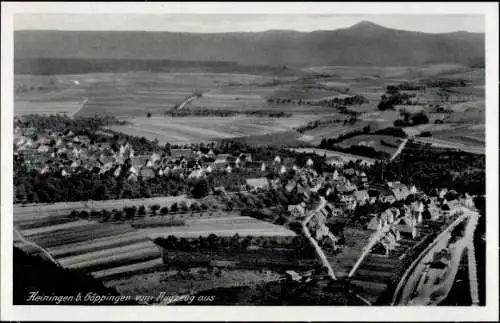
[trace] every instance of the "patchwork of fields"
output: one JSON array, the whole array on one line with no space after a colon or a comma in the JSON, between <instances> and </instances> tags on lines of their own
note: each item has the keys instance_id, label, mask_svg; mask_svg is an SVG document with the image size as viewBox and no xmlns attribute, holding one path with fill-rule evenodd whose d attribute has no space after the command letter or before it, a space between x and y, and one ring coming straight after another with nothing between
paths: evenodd
<instances>
[{"instance_id":1,"label":"patchwork of fields","mask_svg":"<svg viewBox=\"0 0 500 323\"><path fill-rule=\"evenodd\" d=\"M265 274L262 270L244 269L224 269L218 276L198 274L195 281L176 270L176 276L161 284L143 283L143 280L156 280L162 277L170 277L173 271L166 268L163 257L164 253L163 249L154 243L152 239L173 235L179 238L196 238L214 233L220 236L247 236L294 237L295 233L282 227L248 217L242 217L235 213L220 212L212 216L208 213L204 215L171 215L167 217L148 217L128 222L134 224L115 222L101 222L70 216L70 210L81 210L118 208L130 205L131 199L118 201L104 201L89 205L85 203L59 203L47 205L14 206L14 245L29 254L42 256L65 268L81 270L104 282L106 286L116 288L123 296L141 290L139 294L154 295L161 287L174 294L180 294L191 291L196 292L217 287L227 287L275 280L281 276L270 271ZM183 200L187 201L183 197L146 199L146 205L157 202L166 205ZM172 219L180 220L181 226L171 226ZM143 224L136 228L135 223ZM207 270L203 266L198 270Z\"/></svg>"},{"instance_id":2,"label":"patchwork of fields","mask_svg":"<svg viewBox=\"0 0 500 323\"><path fill-rule=\"evenodd\" d=\"M249 235L266 236L295 236L296 234L292 231L283 227L249 217L240 216L232 217L220 217L192 220L186 220L186 226L178 226L158 228L148 228L139 230L143 233L153 239L161 237L165 238L171 235L179 237L192 237L207 236L213 233L219 236L234 236L236 233L241 236Z\"/></svg>"},{"instance_id":3,"label":"patchwork of fields","mask_svg":"<svg viewBox=\"0 0 500 323\"><path fill-rule=\"evenodd\" d=\"M15 116L33 114L51 115L56 114L65 114L71 117L76 113L84 106L86 102L85 98L81 99L83 100L75 101L16 101L14 110Z\"/></svg>"},{"instance_id":4,"label":"patchwork of fields","mask_svg":"<svg viewBox=\"0 0 500 323\"><path fill-rule=\"evenodd\" d=\"M132 135L146 138L152 140L157 139L161 143L183 143L208 141L225 138L231 138L288 131L317 118L315 115L297 115L287 118L253 117L239 115L230 117L182 117L178 118L166 117L140 117L128 120L133 124L129 125L110 126L110 129Z\"/></svg>"}]
</instances>

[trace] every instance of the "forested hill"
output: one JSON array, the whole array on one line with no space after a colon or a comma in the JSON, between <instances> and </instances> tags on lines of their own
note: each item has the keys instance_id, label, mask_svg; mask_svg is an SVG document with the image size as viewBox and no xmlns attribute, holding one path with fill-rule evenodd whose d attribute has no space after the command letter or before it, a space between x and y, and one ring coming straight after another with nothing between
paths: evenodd
<instances>
[{"instance_id":1,"label":"forested hill","mask_svg":"<svg viewBox=\"0 0 500 323\"><path fill-rule=\"evenodd\" d=\"M37 59L41 58L76 59L88 59L143 60L156 59L177 61L232 62L245 65L293 66L330 65L409 66L436 63L456 63L467 64L484 61L484 34L461 32L434 34L390 29L368 22L362 22L349 28L328 31L301 32L280 30L252 33L221 33L217 34L127 31L64 31L32 30L16 31L14 39L15 59Z\"/></svg>"}]
</instances>

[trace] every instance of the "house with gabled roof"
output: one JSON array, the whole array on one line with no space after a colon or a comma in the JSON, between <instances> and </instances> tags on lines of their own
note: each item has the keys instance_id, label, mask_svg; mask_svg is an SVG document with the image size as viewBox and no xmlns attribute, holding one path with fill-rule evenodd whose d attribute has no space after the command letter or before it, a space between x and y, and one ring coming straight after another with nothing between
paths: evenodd
<instances>
[{"instance_id":1,"label":"house with gabled roof","mask_svg":"<svg viewBox=\"0 0 500 323\"><path fill-rule=\"evenodd\" d=\"M215 159L214 164L225 164L229 162L228 159L232 156L229 154L218 154Z\"/></svg>"},{"instance_id":2,"label":"house with gabled roof","mask_svg":"<svg viewBox=\"0 0 500 323\"><path fill-rule=\"evenodd\" d=\"M269 182L267 178L263 177L259 178L254 178L246 179L246 183L250 188L254 190L261 189L267 189L269 186Z\"/></svg>"},{"instance_id":3,"label":"house with gabled roof","mask_svg":"<svg viewBox=\"0 0 500 323\"><path fill-rule=\"evenodd\" d=\"M201 169L196 169L191 172L188 176L188 178L200 178L204 176L204 171L200 168Z\"/></svg>"},{"instance_id":4,"label":"house with gabled roof","mask_svg":"<svg viewBox=\"0 0 500 323\"><path fill-rule=\"evenodd\" d=\"M369 202L370 198L370 197L367 190L358 190L360 191L355 191L353 194L358 204L359 205L363 205Z\"/></svg>"},{"instance_id":5,"label":"house with gabled roof","mask_svg":"<svg viewBox=\"0 0 500 323\"><path fill-rule=\"evenodd\" d=\"M340 199L336 204L339 208L350 210L354 210L356 208L357 204L357 203L355 199L352 195L342 195Z\"/></svg>"},{"instance_id":6,"label":"house with gabled roof","mask_svg":"<svg viewBox=\"0 0 500 323\"><path fill-rule=\"evenodd\" d=\"M41 145L37 148L37 152L44 153L46 153L50 151L52 149L47 145L41 144L43 145Z\"/></svg>"},{"instance_id":7,"label":"house with gabled roof","mask_svg":"<svg viewBox=\"0 0 500 323\"><path fill-rule=\"evenodd\" d=\"M75 169L79 167L80 166L80 162L76 160L73 160L70 166L70 168Z\"/></svg>"},{"instance_id":8,"label":"house with gabled roof","mask_svg":"<svg viewBox=\"0 0 500 323\"><path fill-rule=\"evenodd\" d=\"M111 144L108 142L101 142L96 144L97 148L101 151L107 150L111 150Z\"/></svg>"},{"instance_id":9,"label":"house with gabled roof","mask_svg":"<svg viewBox=\"0 0 500 323\"><path fill-rule=\"evenodd\" d=\"M343 160L341 158L334 156L330 156L325 159L325 164L330 165L328 166L333 166L342 167L344 164Z\"/></svg>"},{"instance_id":10,"label":"house with gabled roof","mask_svg":"<svg viewBox=\"0 0 500 323\"><path fill-rule=\"evenodd\" d=\"M109 171L113 168L113 163L108 163L104 164L101 164L99 172L101 174L105 173Z\"/></svg>"},{"instance_id":11,"label":"house with gabled roof","mask_svg":"<svg viewBox=\"0 0 500 323\"><path fill-rule=\"evenodd\" d=\"M146 167L146 165L149 159L149 156L143 155L139 155L137 156L133 156L135 157L131 158L131 165L137 169L138 170L143 169L141 168Z\"/></svg>"},{"instance_id":12,"label":"house with gabled roof","mask_svg":"<svg viewBox=\"0 0 500 323\"><path fill-rule=\"evenodd\" d=\"M407 198L410 194L410 192L407 186L403 184L399 183L398 184L394 184L391 189L391 191L394 196L396 200L403 200Z\"/></svg>"},{"instance_id":13,"label":"house with gabled roof","mask_svg":"<svg viewBox=\"0 0 500 323\"><path fill-rule=\"evenodd\" d=\"M356 172L353 168L349 168L344 170L343 169L343 174L344 176L349 178L355 175L356 173Z\"/></svg>"},{"instance_id":14,"label":"house with gabled roof","mask_svg":"<svg viewBox=\"0 0 500 323\"><path fill-rule=\"evenodd\" d=\"M290 205L288 206L288 210L291 216L295 217L300 218L305 216L305 203L303 202L299 203L301 204L294 205Z\"/></svg>"}]
</instances>

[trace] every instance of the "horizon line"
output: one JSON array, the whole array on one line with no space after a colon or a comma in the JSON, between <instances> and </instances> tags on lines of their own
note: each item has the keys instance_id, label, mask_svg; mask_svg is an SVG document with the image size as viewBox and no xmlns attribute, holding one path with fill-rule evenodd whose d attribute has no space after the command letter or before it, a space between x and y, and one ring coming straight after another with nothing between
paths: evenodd
<instances>
[{"instance_id":1,"label":"horizon line","mask_svg":"<svg viewBox=\"0 0 500 323\"><path fill-rule=\"evenodd\" d=\"M485 34L486 32L462 30L458 30L445 32L431 32L387 27L377 23L367 20L363 20L346 27L331 29L318 29L307 31L292 29L275 29L275 28L258 31L224 31L214 32L192 31L181 31L159 30L124 29L117 30L115 29L60 29L56 28L42 29L35 28L21 29L14 29L13 32L28 31L38 31L61 32L127 32L150 33L171 33L194 34L205 34L209 35L222 34L239 34L244 33L249 34L275 32L289 32L307 34L317 32L330 32L350 29L362 25L370 25L374 28L378 28L397 31L410 32L428 34L440 35L458 33L481 34Z\"/></svg>"}]
</instances>

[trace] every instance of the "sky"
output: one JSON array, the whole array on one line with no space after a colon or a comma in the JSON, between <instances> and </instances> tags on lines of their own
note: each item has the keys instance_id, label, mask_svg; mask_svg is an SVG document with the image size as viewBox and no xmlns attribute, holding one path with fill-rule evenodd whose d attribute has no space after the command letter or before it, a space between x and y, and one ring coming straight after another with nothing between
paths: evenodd
<instances>
[{"instance_id":1,"label":"sky","mask_svg":"<svg viewBox=\"0 0 500 323\"><path fill-rule=\"evenodd\" d=\"M233 14L81 14L15 14L14 21L14 30L34 29L57 30L129 30L209 33L238 32L254 32L279 29L284 30L293 30L306 32L317 30L332 30L342 28L347 28L361 21L367 20L385 27L396 29L418 31L432 33L444 33L457 31L484 32L484 17L480 15L341 15L322 15Z\"/></svg>"}]
</instances>

